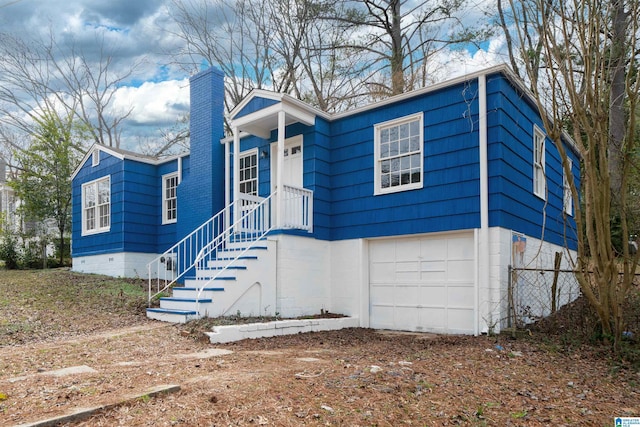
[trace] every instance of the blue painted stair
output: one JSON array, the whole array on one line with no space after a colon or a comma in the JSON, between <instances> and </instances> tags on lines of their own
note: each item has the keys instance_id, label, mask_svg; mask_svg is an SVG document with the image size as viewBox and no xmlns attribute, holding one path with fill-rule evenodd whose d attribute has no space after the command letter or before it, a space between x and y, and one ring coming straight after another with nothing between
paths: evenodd
<instances>
[{"instance_id":1,"label":"blue painted stair","mask_svg":"<svg viewBox=\"0 0 640 427\"><path fill-rule=\"evenodd\" d=\"M195 277L185 278L184 285L172 288L172 296L159 298L160 308L147 308L147 317L157 320L175 323L183 323L204 317L211 317L216 300L216 296L225 292L225 288L236 285L237 273L246 271L251 263L256 262L259 258L258 254L269 249L266 245L257 245L248 249L247 254L240 256L232 266L228 264L235 259L237 254L247 249L238 243L230 243L231 247L218 253L214 259L208 261L206 267L197 269ZM221 273L219 277L214 276Z\"/></svg>"}]
</instances>

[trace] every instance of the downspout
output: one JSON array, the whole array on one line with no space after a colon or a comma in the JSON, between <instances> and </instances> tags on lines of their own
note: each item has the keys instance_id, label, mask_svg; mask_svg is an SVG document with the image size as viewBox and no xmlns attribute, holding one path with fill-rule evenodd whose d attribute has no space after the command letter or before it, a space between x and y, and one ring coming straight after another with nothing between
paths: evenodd
<instances>
[{"instance_id":1,"label":"downspout","mask_svg":"<svg viewBox=\"0 0 640 427\"><path fill-rule=\"evenodd\" d=\"M475 335L479 335L480 331L481 314L480 289L484 289L487 297L485 315L491 315L489 294L490 272L489 212L488 168L488 151L487 146L488 142L487 117L486 75L479 75L478 80L479 114L479 155L480 177L480 223L478 251L478 285L475 290L476 310ZM486 319L492 322L496 319Z\"/></svg>"},{"instance_id":2,"label":"downspout","mask_svg":"<svg viewBox=\"0 0 640 427\"><path fill-rule=\"evenodd\" d=\"M179 184L180 184L182 180L182 174L183 170L182 163L182 157L178 157L177 162L178 183Z\"/></svg>"}]
</instances>

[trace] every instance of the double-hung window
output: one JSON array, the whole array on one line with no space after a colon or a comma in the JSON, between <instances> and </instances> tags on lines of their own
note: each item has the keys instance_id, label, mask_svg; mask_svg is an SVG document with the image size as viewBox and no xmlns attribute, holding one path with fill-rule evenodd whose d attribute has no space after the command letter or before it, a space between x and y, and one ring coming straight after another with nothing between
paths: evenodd
<instances>
[{"instance_id":1,"label":"double-hung window","mask_svg":"<svg viewBox=\"0 0 640 427\"><path fill-rule=\"evenodd\" d=\"M110 185L110 178L108 176L91 182L85 183L82 187L82 234L91 234L109 231L110 227L110 194L111 190Z\"/></svg>"},{"instance_id":2,"label":"double-hung window","mask_svg":"<svg viewBox=\"0 0 640 427\"><path fill-rule=\"evenodd\" d=\"M571 190L567 174L563 168L563 209L565 214L570 216L573 215L573 202ZM572 169L572 159L567 159L570 172Z\"/></svg>"},{"instance_id":3,"label":"double-hung window","mask_svg":"<svg viewBox=\"0 0 640 427\"><path fill-rule=\"evenodd\" d=\"M543 199L546 199L546 190L545 167L545 135L539 127L534 126L533 157L533 190L534 194Z\"/></svg>"},{"instance_id":4,"label":"double-hung window","mask_svg":"<svg viewBox=\"0 0 640 427\"><path fill-rule=\"evenodd\" d=\"M258 196L258 151L255 149L241 154L239 158L239 187L240 193Z\"/></svg>"},{"instance_id":5,"label":"double-hung window","mask_svg":"<svg viewBox=\"0 0 640 427\"><path fill-rule=\"evenodd\" d=\"M414 189L423 187L423 147L424 143L423 132L423 113L417 114L378 124L374 127L375 179L374 194L383 194Z\"/></svg>"},{"instance_id":6,"label":"double-hung window","mask_svg":"<svg viewBox=\"0 0 640 427\"><path fill-rule=\"evenodd\" d=\"M178 173L172 173L163 176L162 182L163 188L162 187L163 201L163 219L162 217L163 224L173 223L177 221L177 189L179 182L179 178Z\"/></svg>"}]
</instances>

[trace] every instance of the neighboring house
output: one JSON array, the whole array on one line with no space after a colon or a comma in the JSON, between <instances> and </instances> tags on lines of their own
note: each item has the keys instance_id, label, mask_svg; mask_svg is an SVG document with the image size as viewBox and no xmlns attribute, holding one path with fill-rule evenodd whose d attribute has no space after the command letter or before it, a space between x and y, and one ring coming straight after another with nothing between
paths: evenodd
<instances>
[{"instance_id":1,"label":"neighboring house","mask_svg":"<svg viewBox=\"0 0 640 427\"><path fill-rule=\"evenodd\" d=\"M173 296L161 298L161 309L148 309L149 317L172 321L224 314L298 316L327 311L357 317L362 327L449 333L477 334L500 329L508 308L509 265L553 268L554 252L576 249L572 206L557 149L545 136L539 114L523 84L503 65L339 114L326 114L288 95L255 90L226 117L234 136L223 139L223 76L212 68L191 78L191 154L161 161L96 145L77 168L73 178L73 270L119 276L152 276L155 291L177 281L185 286L173 288ZM567 140L574 178L579 184L579 161Z\"/></svg>"},{"instance_id":2,"label":"neighboring house","mask_svg":"<svg viewBox=\"0 0 640 427\"><path fill-rule=\"evenodd\" d=\"M44 249L44 255L49 257L55 255L55 243L51 242L53 236L57 236L58 231L55 220L49 219L40 222L36 221L26 221L20 209L23 202L16 196L15 191L10 185L9 182L19 176L19 171L9 172L6 162L0 159L0 230L4 233L11 235L18 239L18 243L23 251L28 247L37 248L38 254L42 248L41 243L44 238L48 243Z\"/></svg>"},{"instance_id":3,"label":"neighboring house","mask_svg":"<svg viewBox=\"0 0 640 427\"><path fill-rule=\"evenodd\" d=\"M0 228L4 231L12 233L18 233L22 231L22 222L21 217L17 214L17 209L19 205L13 189L9 186L8 181L9 177L7 171L7 164L2 160L0 160Z\"/></svg>"}]
</instances>

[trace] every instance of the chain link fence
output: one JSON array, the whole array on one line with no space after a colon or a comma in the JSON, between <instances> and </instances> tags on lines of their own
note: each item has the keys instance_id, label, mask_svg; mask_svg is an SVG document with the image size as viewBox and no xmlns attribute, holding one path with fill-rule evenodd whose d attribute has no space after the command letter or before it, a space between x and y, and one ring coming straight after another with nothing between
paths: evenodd
<instances>
[{"instance_id":1,"label":"chain link fence","mask_svg":"<svg viewBox=\"0 0 640 427\"><path fill-rule=\"evenodd\" d=\"M554 314L565 305L574 303L581 295L580 287L573 270L559 268L561 256L557 256L555 264L557 268L550 269L534 268L517 268L509 267L509 286L507 292L508 317L503 325L510 329L522 329ZM630 296L625 304L625 321L629 329L640 332L640 292L630 292ZM578 305L572 304L572 312L566 314L572 318L568 320L574 323L585 322L585 313L588 309L586 301L582 301ZM640 274L636 274L634 280L634 289L640 289Z\"/></svg>"},{"instance_id":2,"label":"chain link fence","mask_svg":"<svg viewBox=\"0 0 640 427\"><path fill-rule=\"evenodd\" d=\"M573 270L557 269L523 268L510 268L510 284L508 290L508 314L507 328L523 328L530 324L538 321L553 314L561 307L576 300L581 294L579 285Z\"/></svg>"}]
</instances>

